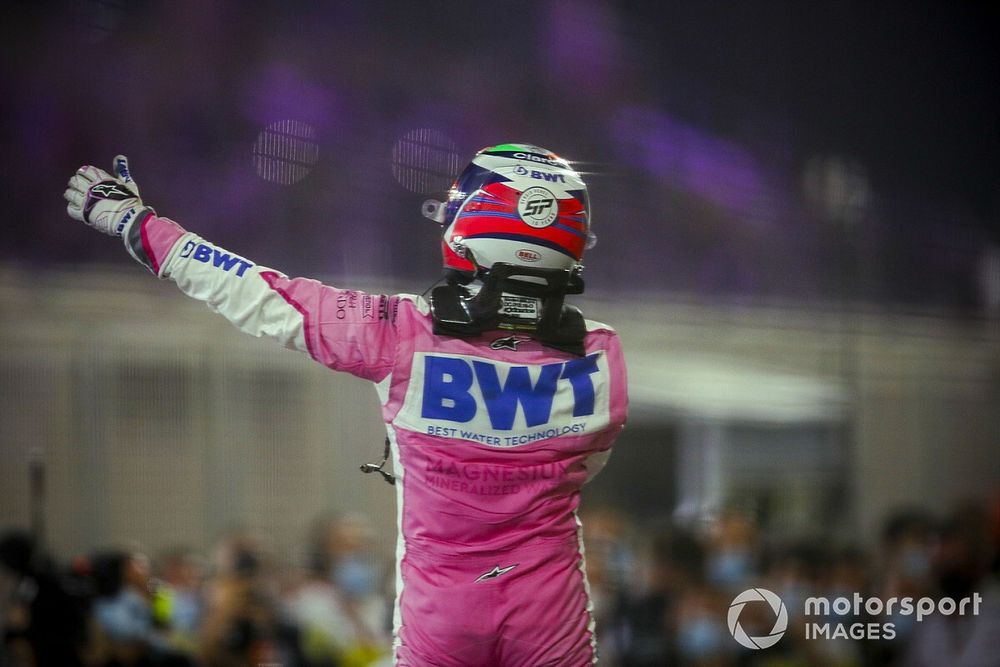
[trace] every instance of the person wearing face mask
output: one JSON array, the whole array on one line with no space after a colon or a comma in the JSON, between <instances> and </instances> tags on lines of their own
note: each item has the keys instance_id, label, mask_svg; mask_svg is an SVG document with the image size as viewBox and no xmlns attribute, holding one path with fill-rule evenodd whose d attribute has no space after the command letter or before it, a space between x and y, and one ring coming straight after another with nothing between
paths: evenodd
<instances>
[{"instance_id":1,"label":"person wearing face mask","mask_svg":"<svg viewBox=\"0 0 1000 667\"><path fill-rule=\"evenodd\" d=\"M708 540L709 549L706 565L706 578L709 583L727 591L737 592L746 588L754 574L757 566L757 527L753 519L744 511L737 508L729 508L722 513L710 528Z\"/></svg>"},{"instance_id":2,"label":"person wearing face mask","mask_svg":"<svg viewBox=\"0 0 1000 667\"><path fill-rule=\"evenodd\" d=\"M938 522L929 512L917 507L901 507L889 513L882 524L880 546L880 566L877 572L877 593L883 599L910 597L916 599L932 594L931 561L931 550L937 534ZM878 664L898 664L916 629L916 621L913 615L901 614L897 607L889 614L881 616L880 621L892 624L897 639L890 642L871 642L868 648L871 659Z\"/></svg>"},{"instance_id":3,"label":"person wearing face mask","mask_svg":"<svg viewBox=\"0 0 1000 667\"><path fill-rule=\"evenodd\" d=\"M312 666L362 667L383 662L389 653L387 605L380 589L380 574L374 564L370 529L364 516L352 514L321 517L315 521L310 532L304 580L286 595L285 607L300 629L303 652Z\"/></svg>"},{"instance_id":4,"label":"person wearing face mask","mask_svg":"<svg viewBox=\"0 0 1000 667\"><path fill-rule=\"evenodd\" d=\"M91 560L92 573L96 595L92 610L100 636L99 645L104 658L103 664L113 667L124 665L139 667L186 667L192 664L189 658L170 647L164 633L154 623L148 559L141 553L125 551L105 551L95 555Z\"/></svg>"},{"instance_id":5,"label":"person wearing face mask","mask_svg":"<svg viewBox=\"0 0 1000 667\"><path fill-rule=\"evenodd\" d=\"M994 568L998 551L995 519L980 502L968 502L956 508L941 526L940 537L931 559L931 572L936 585L938 598L946 597L956 601L978 595L982 598L974 613L932 614L915 625L910 645L903 663L905 667L995 667L1000 666L1000 588Z\"/></svg>"},{"instance_id":6,"label":"person wearing face mask","mask_svg":"<svg viewBox=\"0 0 1000 667\"><path fill-rule=\"evenodd\" d=\"M369 656L373 660L383 654L388 645L386 641L386 621L390 616L381 587L384 577L377 564L373 546L374 536L368 518L358 513L347 513L333 518L328 527L327 542L330 579L339 593L341 604L350 619L353 635L354 654L360 657L354 660L359 663L364 656Z\"/></svg>"},{"instance_id":7,"label":"person wearing face mask","mask_svg":"<svg viewBox=\"0 0 1000 667\"><path fill-rule=\"evenodd\" d=\"M706 616L704 602L709 590L704 578L705 553L703 546L694 533L678 526L664 526L655 530L640 562L644 563L641 586L624 589L616 607L613 634L620 664L624 667L660 667L664 665L687 664L681 661L710 655L715 651L716 627L711 627L711 619Z\"/></svg>"}]
</instances>

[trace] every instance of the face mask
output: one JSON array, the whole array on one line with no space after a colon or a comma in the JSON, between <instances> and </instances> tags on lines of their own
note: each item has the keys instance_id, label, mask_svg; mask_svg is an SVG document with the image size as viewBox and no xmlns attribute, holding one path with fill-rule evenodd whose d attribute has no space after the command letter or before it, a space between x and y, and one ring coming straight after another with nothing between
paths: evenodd
<instances>
[{"instance_id":1,"label":"face mask","mask_svg":"<svg viewBox=\"0 0 1000 667\"><path fill-rule=\"evenodd\" d=\"M899 613L897 609L888 619L893 623L897 638L904 638L909 637L916 627L916 621L914 615L904 615Z\"/></svg>"},{"instance_id":2,"label":"face mask","mask_svg":"<svg viewBox=\"0 0 1000 667\"><path fill-rule=\"evenodd\" d=\"M98 623L109 637L116 641L132 641L148 639L153 629L152 622L152 610L149 603L138 593L130 589L126 589L114 597L100 600L95 607L95 616Z\"/></svg>"},{"instance_id":3,"label":"face mask","mask_svg":"<svg viewBox=\"0 0 1000 667\"><path fill-rule=\"evenodd\" d=\"M603 568L611 585L620 587L627 585L631 579L636 568L634 555L629 547L609 540L601 539L586 543L588 555L593 554L594 558L603 564Z\"/></svg>"},{"instance_id":4,"label":"face mask","mask_svg":"<svg viewBox=\"0 0 1000 667\"><path fill-rule=\"evenodd\" d=\"M200 601L195 593L188 591L182 591L175 591L173 597L173 605L171 617L171 623L174 628L181 632L188 633L195 633L198 628L198 623L200 616Z\"/></svg>"},{"instance_id":5,"label":"face mask","mask_svg":"<svg viewBox=\"0 0 1000 667\"><path fill-rule=\"evenodd\" d=\"M722 638L720 625L707 617L697 617L682 622L678 630L678 647L682 656L688 659L703 659L719 653Z\"/></svg>"},{"instance_id":6,"label":"face mask","mask_svg":"<svg viewBox=\"0 0 1000 667\"><path fill-rule=\"evenodd\" d=\"M623 545L614 544L608 556L608 566L614 582L620 586L626 586L631 579L635 568L635 560L631 550Z\"/></svg>"},{"instance_id":7,"label":"face mask","mask_svg":"<svg viewBox=\"0 0 1000 667\"><path fill-rule=\"evenodd\" d=\"M711 583L725 587L738 585L747 579L751 571L750 554L743 550L731 550L718 553L710 557L707 567L707 575Z\"/></svg>"},{"instance_id":8,"label":"face mask","mask_svg":"<svg viewBox=\"0 0 1000 667\"><path fill-rule=\"evenodd\" d=\"M909 547L904 550L901 559L901 568L904 575L910 578L923 578L927 577L930 571L930 564L928 556L925 549L914 547Z\"/></svg>"},{"instance_id":9,"label":"face mask","mask_svg":"<svg viewBox=\"0 0 1000 667\"><path fill-rule=\"evenodd\" d=\"M333 569L333 579L335 584L348 595L354 597L363 597L377 591L377 575L373 567L366 561L354 557L350 557L336 564Z\"/></svg>"},{"instance_id":10,"label":"face mask","mask_svg":"<svg viewBox=\"0 0 1000 667\"><path fill-rule=\"evenodd\" d=\"M784 604L788 612L789 616L798 616L804 610L805 602L809 594L808 588L800 583L790 583L780 588L777 592Z\"/></svg>"}]
</instances>

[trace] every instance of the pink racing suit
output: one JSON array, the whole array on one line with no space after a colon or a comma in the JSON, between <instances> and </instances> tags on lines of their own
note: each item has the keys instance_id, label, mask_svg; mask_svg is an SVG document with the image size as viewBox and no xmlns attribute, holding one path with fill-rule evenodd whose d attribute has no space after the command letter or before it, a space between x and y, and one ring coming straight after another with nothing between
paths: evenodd
<instances>
[{"instance_id":1,"label":"pink racing suit","mask_svg":"<svg viewBox=\"0 0 1000 667\"><path fill-rule=\"evenodd\" d=\"M428 305L421 297L373 295L330 287L310 279L292 279L212 245L169 220L151 214L132 225L124 239L129 253L159 277L172 279L185 294L203 301L248 334L272 338L330 368L375 382L391 444L398 497L397 594L394 621L394 645L396 665L536 667L595 663L596 649L577 510L581 486L602 468L626 419L627 398L625 366L618 336L605 325L588 321L583 357L557 351L528 337L495 330L471 339L434 335Z\"/></svg>"}]
</instances>

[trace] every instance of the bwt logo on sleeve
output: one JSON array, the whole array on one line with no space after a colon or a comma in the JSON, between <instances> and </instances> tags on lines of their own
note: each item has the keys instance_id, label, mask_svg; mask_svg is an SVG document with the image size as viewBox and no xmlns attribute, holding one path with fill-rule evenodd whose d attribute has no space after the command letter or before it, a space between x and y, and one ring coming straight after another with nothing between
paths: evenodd
<instances>
[{"instance_id":1,"label":"bwt logo on sleeve","mask_svg":"<svg viewBox=\"0 0 1000 667\"><path fill-rule=\"evenodd\" d=\"M219 248L203 243L197 243L193 241L187 241L181 250L180 258L190 258L203 263L209 264L226 272L236 269L235 273L236 277L242 277L247 269L255 265L250 262L238 256L230 254Z\"/></svg>"},{"instance_id":2,"label":"bwt logo on sleeve","mask_svg":"<svg viewBox=\"0 0 1000 667\"><path fill-rule=\"evenodd\" d=\"M462 438L499 446L515 446L550 437L596 431L607 425L609 418L609 375L604 354L600 352L566 362L532 365L517 365L474 357L419 353L414 357L409 389L396 423L406 428L440 436Z\"/></svg>"}]
</instances>

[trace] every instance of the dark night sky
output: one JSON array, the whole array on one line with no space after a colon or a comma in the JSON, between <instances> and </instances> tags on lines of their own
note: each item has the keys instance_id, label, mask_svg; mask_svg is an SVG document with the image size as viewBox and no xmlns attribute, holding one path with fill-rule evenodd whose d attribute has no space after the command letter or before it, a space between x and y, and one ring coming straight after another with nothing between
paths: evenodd
<instances>
[{"instance_id":1,"label":"dark night sky","mask_svg":"<svg viewBox=\"0 0 1000 667\"><path fill-rule=\"evenodd\" d=\"M795 125L800 142L818 151L833 149L848 153L868 166L875 187L891 193L918 193L928 198L963 207L995 231L1000 205L1000 45L1000 3L952 2L708 2L671 2L668 8L653 12L644 4L621 3L638 38L659 50L661 65L673 75L687 80L700 97L709 96L716 107L744 103L756 106L761 113L780 114ZM705 119L704 99L689 100L676 96L667 103L697 121L715 123L719 131L736 131L724 113Z\"/></svg>"},{"instance_id":2,"label":"dark night sky","mask_svg":"<svg viewBox=\"0 0 1000 667\"><path fill-rule=\"evenodd\" d=\"M622 289L633 283L682 292L829 297L840 258L803 203L802 171L812 157L834 155L858 160L867 170L876 211L856 242L875 279L867 298L965 305L978 303L980 261L1000 239L1000 39L1000 3L676 0L672 2L542 0L311 3L304 0L240 3L75 0L59 3L0 4L0 91L0 140L4 145L11 220L34 216L38 226L15 225L0 243L0 260L81 263L117 260L116 250L69 232L59 193L70 171L84 160L107 160L119 150L129 151L151 203L223 244L239 228L240 251L294 272L369 271L424 276L438 261L437 241L429 226L418 250L395 232L394 221L413 219L423 195L402 191L389 174L389 148L403 130L435 126L453 136L464 160L482 145L512 138L537 142L598 164L593 181L601 249L587 266L596 283ZM649 145L656 156L682 153L687 135L697 135L689 159L714 159L709 181L732 175L729 155L746 156L773 205L772 219L761 224L756 211L721 207L670 174L658 174L636 155ZM254 174L248 150L264 123L299 116L315 121L323 137L320 164L299 187L277 189ZM79 16L113 6L122 20L96 44L80 38ZM206 177L217 200L208 205L192 194ZM638 117L650 123L626 141L617 132ZM658 130L681 143L646 143Z\"/></svg>"},{"instance_id":3,"label":"dark night sky","mask_svg":"<svg viewBox=\"0 0 1000 667\"><path fill-rule=\"evenodd\" d=\"M664 106L693 122L739 136L738 119L746 105L794 126L798 143L819 151L832 148L853 154L870 168L875 186L904 194L914 191L952 203L963 202L982 223L997 219L1000 206L1000 51L1000 2L829 2L790 0L729 1L725 0L687 0L672 2L617 2L621 37L644 69L658 70L692 94L677 93L678 87L664 87ZM447 11L455 3L401 4L398 11L364 9L373 18L394 23L372 38L372 45L413 34L412 26L445 27L440 49L473 48L492 21L498 30L511 31L511 13L529 18L534 4L484 5L478 15ZM8 36L4 70L26 57L22 46L36 42L31 33L44 34L43 23L67 22L67 13L51 10L80 3L19 3L8 4L4 31ZM123 3L122 7L156 5L149 2Z\"/></svg>"}]
</instances>

